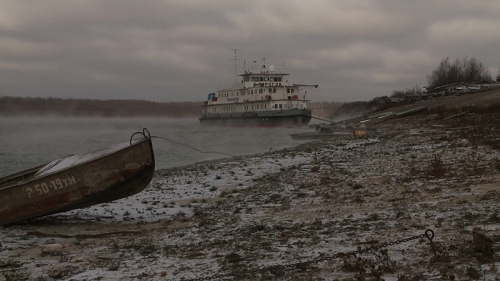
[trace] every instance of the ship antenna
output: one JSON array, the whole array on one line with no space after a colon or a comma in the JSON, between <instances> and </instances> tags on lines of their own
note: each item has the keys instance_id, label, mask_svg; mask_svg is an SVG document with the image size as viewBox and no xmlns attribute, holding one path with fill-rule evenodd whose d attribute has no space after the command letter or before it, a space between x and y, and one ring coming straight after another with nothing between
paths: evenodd
<instances>
[{"instance_id":1,"label":"ship antenna","mask_svg":"<svg viewBox=\"0 0 500 281\"><path fill-rule=\"evenodd\" d=\"M235 73L235 86L237 83L237 63L236 63L238 59L237 58L237 51L241 51L240 49L232 48L234 49L230 49L234 52L234 59L231 60L234 60L235 70L234 69Z\"/></svg>"}]
</instances>

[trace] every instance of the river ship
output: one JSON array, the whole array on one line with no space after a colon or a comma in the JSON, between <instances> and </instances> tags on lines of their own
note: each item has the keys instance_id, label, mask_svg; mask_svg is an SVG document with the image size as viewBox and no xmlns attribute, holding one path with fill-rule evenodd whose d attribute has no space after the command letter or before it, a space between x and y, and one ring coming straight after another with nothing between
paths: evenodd
<instances>
[{"instance_id":1,"label":"river ship","mask_svg":"<svg viewBox=\"0 0 500 281\"><path fill-rule=\"evenodd\" d=\"M267 68L264 63L259 71L254 71L255 67L249 70L245 70L243 74L239 75L240 79L240 83L236 83L231 86L223 88L215 92L209 94L207 99L202 106L202 114L199 120L201 125L235 126L262 126L273 127L295 125L293 126L307 125L312 118L311 111L307 106L308 101L307 96L307 91L303 91L303 87L312 87L317 88L319 85L294 84L288 81L288 74L283 72L283 66L276 72L276 66L272 65Z\"/></svg>"}]
</instances>

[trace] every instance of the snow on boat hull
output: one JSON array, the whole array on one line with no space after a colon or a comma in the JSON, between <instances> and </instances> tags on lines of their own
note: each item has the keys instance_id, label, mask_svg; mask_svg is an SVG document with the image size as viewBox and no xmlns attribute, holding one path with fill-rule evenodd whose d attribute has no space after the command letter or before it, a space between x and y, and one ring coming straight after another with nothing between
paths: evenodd
<instances>
[{"instance_id":1,"label":"snow on boat hull","mask_svg":"<svg viewBox=\"0 0 500 281\"><path fill-rule=\"evenodd\" d=\"M155 165L154 154L150 137L142 133L144 138L80 156L72 156L54 161L43 166L38 167L0 179L0 225L7 225L29 219L111 201L130 196L139 192L147 187L153 176Z\"/></svg>"}]
</instances>

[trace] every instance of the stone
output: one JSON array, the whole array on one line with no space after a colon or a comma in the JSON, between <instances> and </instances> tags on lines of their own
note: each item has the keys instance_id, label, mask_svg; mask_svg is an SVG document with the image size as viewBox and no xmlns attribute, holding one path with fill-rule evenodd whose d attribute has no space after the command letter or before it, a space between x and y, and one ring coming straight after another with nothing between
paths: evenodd
<instances>
[{"instance_id":1,"label":"stone","mask_svg":"<svg viewBox=\"0 0 500 281\"><path fill-rule=\"evenodd\" d=\"M238 262L243 260L243 257L238 254L237 254L233 252L229 254L225 256L226 260L230 263Z\"/></svg>"},{"instance_id":2,"label":"stone","mask_svg":"<svg viewBox=\"0 0 500 281\"><path fill-rule=\"evenodd\" d=\"M472 243L475 250L475 251L480 252L485 254L489 254L492 252L492 248L494 243L493 239L492 239L486 235L484 231L480 228L476 226L473 230L472 235L473 233L473 239Z\"/></svg>"},{"instance_id":3,"label":"stone","mask_svg":"<svg viewBox=\"0 0 500 281\"><path fill-rule=\"evenodd\" d=\"M62 245L57 243L55 244L50 244L45 246L41 249L42 255L58 255L62 254L65 247L65 246Z\"/></svg>"}]
</instances>

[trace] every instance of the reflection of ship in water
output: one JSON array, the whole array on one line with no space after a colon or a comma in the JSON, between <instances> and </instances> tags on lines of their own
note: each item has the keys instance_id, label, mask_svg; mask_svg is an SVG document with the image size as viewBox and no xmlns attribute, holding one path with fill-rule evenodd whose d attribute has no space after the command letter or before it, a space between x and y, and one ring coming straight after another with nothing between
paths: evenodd
<instances>
[{"instance_id":1,"label":"reflection of ship in water","mask_svg":"<svg viewBox=\"0 0 500 281\"><path fill-rule=\"evenodd\" d=\"M276 70L274 64L267 68L264 64L259 71L245 70L245 73L240 75L241 79L241 83L219 90L215 93L210 93L202 108L202 115L199 120L202 125L254 126L286 126L291 124L300 125L307 125L311 119L311 111L307 107L306 91L302 94L301 87L319 87L315 85L292 84L287 79L288 74Z\"/></svg>"}]
</instances>

